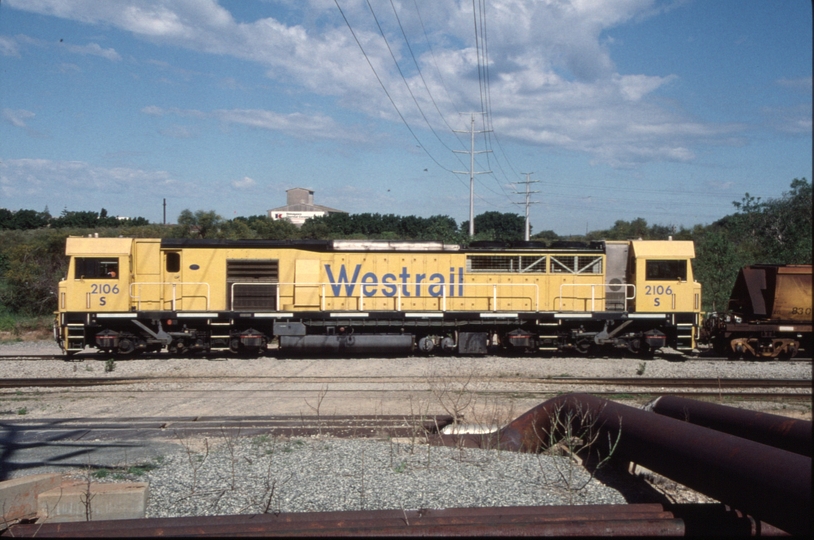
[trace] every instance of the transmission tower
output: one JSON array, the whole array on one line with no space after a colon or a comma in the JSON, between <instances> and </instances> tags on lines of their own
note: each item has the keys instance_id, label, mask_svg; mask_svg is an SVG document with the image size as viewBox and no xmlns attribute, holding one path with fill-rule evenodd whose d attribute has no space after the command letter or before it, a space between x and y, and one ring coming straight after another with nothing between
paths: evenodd
<instances>
[{"instance_id":1,"label":"transmission tower","mask_svg":"<svg viewBox=\"0 0 814 540\"><path fill-rule=\"evenodd\" d=\"M525 194L525 203L513 203L516 204L525 204L525 233L524 237L526 241L529 241L530 234L529 213L529 208L531 204L540 204L535 201L530 201L530 195L533 193L539 193L539 191L530 191L530 184L535 183L539 183L539 181L531 181L529 177L533 172L528 173L521 173L526 175L526 179L525 182L518 182L526 185L525 191L514 191L515 194Z\"/></svg>"},{"instance_id":2,"label":"transmission tower","mask_svg":"<svg viewBox=\"0 0 814 540\"><path fill-rule=\"evenodd\" d=\"M474 158L475 154L486 153L491 152L491 150L475 151L475 133L484 133L493 131L487 130L475 131L475 113L470 113L471 117L471 123L469 131L452 130L457 133L470 133L471 137L471 144L470 151L466 151L452 150L456 153L470 153L470 171L452 171L458 174L469 174L470 178L470 200L469 223L469 236L474 237L474 177L478 174L487 174L493 171L482 171L476 172L474 169Z\"/></svg>"}]
</instances>

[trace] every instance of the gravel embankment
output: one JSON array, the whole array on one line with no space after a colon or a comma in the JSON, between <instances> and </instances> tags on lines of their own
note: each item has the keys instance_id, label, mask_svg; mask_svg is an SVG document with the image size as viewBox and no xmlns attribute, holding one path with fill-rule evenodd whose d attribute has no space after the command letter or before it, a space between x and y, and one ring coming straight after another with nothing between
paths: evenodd
<instances>
[{"instance_id":1,"label":"gravel embankment","mask_svg":"<svg viewBox=\"0 0 814 540\"><path fill-rule=\"evenodd\" d=\"M216 449L210 448L209 454L198 445L198 453L181 452L164 458L162 465L145 476L151 484L148 515L152 517L277 512L333 511L573 504L625 504L625 499L618 491L590 478L583 468L564 457L542 456L504 452L432 447L426 445L365 440L313 439L278 440L256 437L219 441Z\"/></svg>"}]
</instances>

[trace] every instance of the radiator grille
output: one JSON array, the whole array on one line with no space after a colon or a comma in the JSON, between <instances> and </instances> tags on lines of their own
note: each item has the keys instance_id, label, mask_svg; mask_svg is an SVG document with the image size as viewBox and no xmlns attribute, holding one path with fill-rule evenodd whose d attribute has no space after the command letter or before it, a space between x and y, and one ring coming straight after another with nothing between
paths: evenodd
<instances>
[{"instance_id":1,"label":"radiator grille","mask_svg":"<svg viewBox=\"0 0 814 540\"><path fill-rule=\"evenodd\" d=\"M227 260L227 292L230 309L238 311L243 310L276 310L277 284L279 280L278 260L264 259L239 259L237 260Z\"/></svg>"}]
</instances>

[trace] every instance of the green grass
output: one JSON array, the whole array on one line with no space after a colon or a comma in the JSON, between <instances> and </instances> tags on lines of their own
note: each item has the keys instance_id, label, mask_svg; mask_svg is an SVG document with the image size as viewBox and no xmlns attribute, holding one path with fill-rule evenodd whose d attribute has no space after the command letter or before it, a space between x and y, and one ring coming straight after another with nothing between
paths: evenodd
<instances>
[{"instance_id":1,"label":"green grass","mask_svg":"<svg viewBox=\"0 0 814 540\"><path fill-rule=\"evenodd\" d=\"M53 316L49 315L37 316L27 316L11 314L4 311L0 311L0 332L10 332L14 338L3 340L3 342L18 342L22 334L28 332L38 332L43 334L46 338L51 335L51 328L53 320Z\"/></svg>"},{"instance_id":2,"label":"green grass","mask_svg":"<svg viewBox=\"0 0 814 540\"><path fill-rule=\"evenodd\" d=\"M158 464L148 463L150 462L141 464L129 467L126 472L131 475L138 476L142 476L146 473L158 468Z\"/></svg>"},{"instance_id":3,"label":"green grass","mask_svg":"<svg viewBox=\"0 0 814 540\"><path fill-rule=\"evenodd\" d=\"M17 410L17 415L25 415L29 412L28 411L26 407L22 407Z\"/></svg>"},{"instance_id":4,"label":"green grass","mask_svg":"<svg viewBox=\"0 0 814 540\"><path fill-rule=\"evenodd\" d=\"M270 442L271 440L270 436L267 434L263 434L265 435L260 435L253 438L252 438L251 442L252 444L257 446L262 445L264 445Z\"/></svg>"},{"instance_id":5,"label":"green grass","mask_svg":"<svg viewBox=\"0 0 814 540\"><path fill-rule=\"evenodd\" d=\"M103 479L101 478L106 478L109 474L108 470L104 468L96 470L92 473L93 477Z\"/></svg>"}]
</instances>

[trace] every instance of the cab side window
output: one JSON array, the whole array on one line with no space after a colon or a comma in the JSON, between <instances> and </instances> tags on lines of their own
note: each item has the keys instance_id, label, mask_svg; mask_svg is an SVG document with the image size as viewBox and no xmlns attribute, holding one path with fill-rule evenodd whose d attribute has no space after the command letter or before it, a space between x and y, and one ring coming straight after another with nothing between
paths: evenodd
<instances>
[{"instance_id":1,"label":"cab side window","mask_svg":"<svg viewBox=\"0 0 814 540\"><path fill-rule=\"evenodd\" d=\"M119 275L119 263L118 259L104 258L85 258L77 257L75 260L75 279L118 279Z\"/></svg>"},{"instance_id":2,"label":"cab side window","mask_svg":"<svg viewBox=\"0 0 814 540\"><path fill-rule=\"evenodd\" d=\"M181 262L180 253L176 252L166 252L166 272L171 273L176 273L180 271Z\"/></svg>"},{"instance_id":3,"label":"cab side window","mask_svg":"<svg viewBox=\"0 0 814 540\"><path fill-rule=\"evenodd\" d=\"M646 260L646 280L650 281L667 280L678 280L687 281L687 260Z\"/></svg>"}]
</instances>

